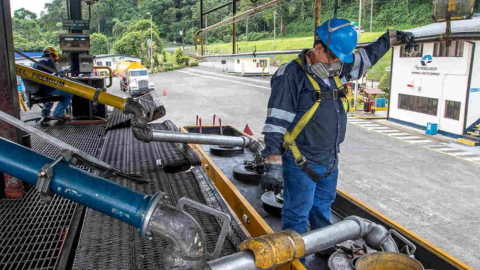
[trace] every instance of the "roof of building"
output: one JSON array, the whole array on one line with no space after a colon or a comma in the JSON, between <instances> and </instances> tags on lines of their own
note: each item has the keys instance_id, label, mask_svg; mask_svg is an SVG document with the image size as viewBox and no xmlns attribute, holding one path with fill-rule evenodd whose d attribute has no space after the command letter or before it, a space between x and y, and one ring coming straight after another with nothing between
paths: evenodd
<instances>
[{"instance_id":1,"label":"roof of building","mask_svg":"<svg viewBox=\"0 0 480 270\"><path fill-rule=\"evenodd\" d=\"M128 57L132 58L143 59L142 57L133 56L120 54L99 54L94 56L96 57L94 58L103 58L119 56L124 57Z\"/></svg>"},{"instance_id":2,"label":"roof of building","mask_svg":"<svg viewBox=\"0 0 480 270\"><path fill-rule=\"evenodd\" d=\"M367 89L363 89L363 91L370 95L375 94L384 94L385 92L380 89L376 88L365 88Z\"/></svg>"},{"instance_id":3,"label":"roof of building","mask_svg":"<svg viewBox=\"0 0 480 270\"><path fill-rule=\"evenodd\" d=\"M232 56L230 57L235 59L240 58L245 58L249 59L260 58L268 58L275 57L275 55L259 55L255 56L251 55L241 55L237 56Z\"/></svg>"},{"instance_id":4,"label":"roof of building","mask_svg":"<svg viewBox=\"0 0 480 270\"><path fill-rule=\"evenodd\" d=\"M23 52L23 54L25 54L27 56L31 58L35 58L40 57L43 55L43 52ZM23 59L24 57L16 53L15 54L15 59Z\"/></svg>"},{"instance_id":5,"label":"roof of building","mask_svg":"<svg viewBox=\"0 0 480 270\"><path fill-rule=\"evenodd\" d=\"M480 33L480 19L476 18L475 19L461 20L451 21L451 33ZM434 36L442 34L445 34L446 30L446 22L438 22L435 23L416 28L409 30L407 30L413 33L415 37L421 37Z\"/></svg>"}]
</instances>

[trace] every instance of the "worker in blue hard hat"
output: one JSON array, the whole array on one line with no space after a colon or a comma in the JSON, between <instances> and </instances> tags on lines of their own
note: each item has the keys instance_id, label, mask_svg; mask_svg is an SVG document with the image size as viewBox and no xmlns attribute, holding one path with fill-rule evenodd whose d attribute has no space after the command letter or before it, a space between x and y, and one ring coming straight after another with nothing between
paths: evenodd
<instances>
[{"instance_id":1,"label":"worker in blue hard hat","mask_svg":"<svg viewBox=\"0 0 480 270\"><path fill-rule=\"evenodd\" d=\"M301 234L307 232L307 221L312 230L330 225L331 204L335 200L338 174L338 153L345 136L347 116L341 98L346 97L345 85L348 81L359 79L389 50L391 43L406 43L406 50L410 51L414 46L412 33L390 30L368 46L354 51L357 45L357 32L348 20L335 18L327 21L317 28L313 48L303 50L297 58L281 66L271 79L271 95L269 99L267 116L263 132L266 146L263 155L265 159L265 172L260 182L264 189L279 192L283 189L282 229L292 229Z\"/></svg>"}]
</instances>

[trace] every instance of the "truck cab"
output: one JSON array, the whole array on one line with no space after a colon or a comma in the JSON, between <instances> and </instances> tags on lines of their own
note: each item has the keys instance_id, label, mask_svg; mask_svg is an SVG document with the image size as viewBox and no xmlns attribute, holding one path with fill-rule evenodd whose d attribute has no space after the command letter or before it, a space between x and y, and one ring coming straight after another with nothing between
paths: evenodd
<instances>
[{"instance_id":1,"label":"truck cab","mask_svg":"<svg viewBox=\"0 0 480 270\"><path fill-rule=\"evenodd\" d=\"M154 90L154 83L149 80L148 74L148 70L146 68L142 68L140 69L133 69L129 70L127 74L128 86L128 91L131 95L132 96L137 96L149 93L150 91Z\"/></svg>"}]
</instances>

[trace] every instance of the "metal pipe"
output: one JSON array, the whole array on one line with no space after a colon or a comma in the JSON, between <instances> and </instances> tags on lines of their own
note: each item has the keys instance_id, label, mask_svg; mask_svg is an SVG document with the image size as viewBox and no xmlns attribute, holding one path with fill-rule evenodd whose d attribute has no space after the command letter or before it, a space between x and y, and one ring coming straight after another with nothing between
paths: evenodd
<instances>
[{"instance_id":1,"label":"metal pipe","mask_svg":"<svg viewBox=\"0 0 480 270\"><path fill-rule=\"evenodd\" d=\"M191 133L174 132L170 131L156 130L152 130L152 141L164 142L179 143L184 143L205 144L214 145L231 146L246 147L251 143L251 139L245 136L238 137L236 136L227 136L207 134Z\"/></svg>"},{"instance_id":2,"label":"metal pipe","mask_svg":"<svg viewBox=\"0 0 480 270\"><path fill-rule=\"evenodd\" d=\"M115 168L108 164L92 156L87 154L76 148L46 133L41 130L28 125L24 122L4 112L0 111L0 119L26 132L37 136L47 141L52 144L61 149L66 149L71 151L87 161L98 165L110 170L121 173L119 169Z\"/></svg>"},{"instance_id":3,"label":"metal pipe","mask_svg":"<svg viewBox=\"0 0 480 270\"><path fill-rule=\"evenodd\" d=\"M65 162L61 162L54 166L49 190L53 193L74 201L112 217L134 226L140 228L143 222L142 220L152 198L151 196L139 193L92 174L71 166ZM0 139L0 171L25 181L33 185L37 184L39 172L45 164L51 164L54 160L24 147L1 138Z\"/></svg>"},{"instance_id":4,"label":"metal pipe","mask_svg":"<svg viewBox=\"0 0 480 270\"><path fill-rule=\"evenodd\" d=\"M216 7L207 11L202 14L202 15L206 15L217 10L232 4L233 2L234 1L230 2L229 2ZM239 0L234 0L237 1Z\"/></svg>"},{"instance_id":5,"label":"metal pipe","mask_svg":"<svg viewBox=\"0 0 480 270\"><path fill-rule=\"evenodd\" d=\"M305 252L304 257L326 249L348 240L364 238L368 245L372 245L372 247L386 251L393 252L398 252L398 248L386 229L382 226L362 218L354 216L346 218L342 221L320 229L308 232L302 235L303 240L305 247ZM207 269L212 270L256 270L260 269L255 264L255 257L249 250L240 252L221 258L207 262Z\"/></svg>"},{"instance_id":6,"label":"metal pipe","mask_svg":"<svg viewBox=\"0 0 480 270\"><path fill-rule=\"evenodd\" d=\"M211 261L207 262L207 270L258 270L263 269L256 267L255 262L255 258L253 254L249 251L244 251L236 253L231 255L227 256Z\"/></svg>"},{"instance_id":7,"label":"metal pipe","mask_svg":"<svg viewBox=\"0 0 480 270\"><path fill-rule=\"evenodd\" d=\"M109 84L105 87L107 88L111 87L113 83L113 72L111 68L107 66L96 66L98 67L94 67L94 69L103 69L108 71L109 73Z\"/></svg>"},{"instance_id":8,"label":"metal pipe","mask_svg":"<svg viewBox=\"0 0 480 270\"><path fill-rule=\"evenodd\" d=\"M158 235L169 240L170 244L163 253L163 264L166 269L205 269L206 257L206 240L201 228L194 218L184 211L180 211L168 205L162 204L158 204L153 213L148 224L148 231L155 235Z\"/></svg>"},{"instance_id":9,"label":"metal pipe","mask_svg":"<svg viewBox=\"0 0 480 270\"><path fill-rule=\"evenodd\" d=\"M324 250L337 244L352 239L358 238L361 234L361 229L360 225L357 221L349 219L321 229L308 232L302 235L305 245L305 256Z\"/></svg>"},{"instance_id":10,"label":"metal pipe","mask_svg":"<svg viewBox=\"0 0 480 270\"><path fill-rule=\"evenodd\" d=\"M16 64L16 73L23 78L31 81L67 92L94 101L117 108L123 111L127 99L122 98L96 89L96 88L75 82L65 78L61 78L57 76L28 67Z\"/></svg>"},{"instance_id":11,"label":"metal pipe","mask_svg":"<svg viewBox=\"0 0 480 270\"><path fill-rule=\"evenodd\" d=\"M225 24L229 22L246 16L247 15L254 13L262 9L278 3L282 1L283 0L275 0L258 6L252 9L246 11L227 19L215 24L210 26L203 29L200 30L202 31L210 30L212 29Z\"/></svg>"}]
</instances>

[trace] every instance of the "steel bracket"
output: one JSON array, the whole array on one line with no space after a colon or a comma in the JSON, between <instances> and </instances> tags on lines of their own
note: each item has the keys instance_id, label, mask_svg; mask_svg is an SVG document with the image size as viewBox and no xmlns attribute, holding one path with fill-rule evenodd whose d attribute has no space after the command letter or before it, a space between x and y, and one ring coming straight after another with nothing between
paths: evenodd
<instances>
[{"instance_id":1,"label":"steel bracket","mask_svg":"<svg viewBox=\"0 0 480 270\"><path fill-rule=\"evenodd\" d=\"M62 149L56 159L53 163L43 165L38 174L38 178L36 186L36 189L40 192L40 196L41 200L45 203L50 203L53 197L53 194L50 189L51 180L54 174L53 170L54 166L63 161L70 163L72 160L72 151L66 149Z\"/></svg>"},{"instance_id":2,"label":"steel bracket","mask_svg":"<svg viewBox=\"0 0 480 270\"><path fill-rule=\"evenodd\" d=\"M231 219L229 215L225 213L192 200L184 197L182 197L178 202L177 206L177 210L181 211L185 211L183 206L187 206L194 208L222 219L222 228L214 250L212 254L206 253L207 260L213 260L218 258L222 249L223 245L228 233L230 226Z\"/></svg>"},{"instance_id":3,"label":"steel bracket","mask_svg":"<svg viewBox=\"0 0 480 270\"><path fill-rule=\"evenodd\" d=\"M98 98L102 91L102 89L96 88L96 89L93 99L93 105L96 106L99 104Z\"/></svg>"}]
</instances>

